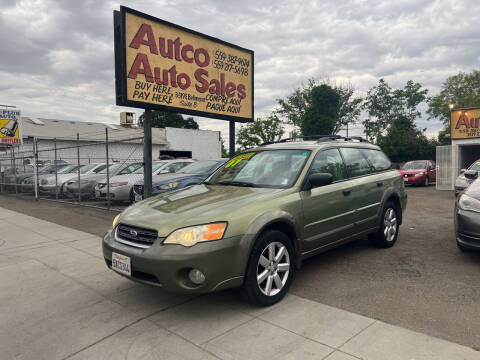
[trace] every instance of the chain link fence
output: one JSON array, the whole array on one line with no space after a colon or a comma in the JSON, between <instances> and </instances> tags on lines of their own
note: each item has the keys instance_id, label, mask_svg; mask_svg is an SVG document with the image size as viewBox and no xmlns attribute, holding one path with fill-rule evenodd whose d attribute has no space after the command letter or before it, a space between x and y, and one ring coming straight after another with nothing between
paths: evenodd
<instances>
[{"instance_id":1,"label":"chain link fence","mask_svg":"<svg viewBox=\"0 0 480 360\"><path fill-rule=\"evenodd\" d=\"M88 138L83 139L78 133L76 137L58 139L54 138L48 139L44 138L40 139L33 138L25 140L21 147L11 147L0 151L0 193L15 196L73 203L79 205L97 207L116 210L120 210L134 200L133 186L137 183L143 183L143 137L132 137L130 133L123 136L116 131L115 138L109 138L109 131L107 127L104 134L88 134Z\"/></svg>"}]
</instances>

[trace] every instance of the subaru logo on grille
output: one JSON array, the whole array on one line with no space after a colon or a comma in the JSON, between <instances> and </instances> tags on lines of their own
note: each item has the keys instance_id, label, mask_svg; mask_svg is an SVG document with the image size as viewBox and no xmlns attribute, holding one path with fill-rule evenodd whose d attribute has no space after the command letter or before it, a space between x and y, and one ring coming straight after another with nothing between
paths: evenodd
<instances>
[{"instance_id":1,"label":"subaru logo on grille","mask_svg":"<svg viewBox=\"0 0 480 360\"><path fill-rule=\"evenodd\" d=\"M132 237L137 237L138 234L137 231L136 231L132 229L131 231L130 229L130 235L134 236Z\"/></svg>"}]
</instances>

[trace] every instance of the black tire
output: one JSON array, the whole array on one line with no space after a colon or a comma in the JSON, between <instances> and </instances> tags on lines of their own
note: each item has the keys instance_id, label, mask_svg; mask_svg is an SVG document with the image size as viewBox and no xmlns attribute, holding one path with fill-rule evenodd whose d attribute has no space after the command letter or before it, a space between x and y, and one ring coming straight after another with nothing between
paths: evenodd
<instances>
[{"instance_id":1,"label":"black tire","mask_svg":"<svg viewBox=\"0 0 480 360\"><path fill-rule=\"evenodd\" d=\"M380 221L380 225L379 230L375 233L369 235L369 238L374 246L381 248L388 248L393 246L397 240L399 231L399 208L392 202L390 201L385 204ZM386 230L387 226L391 228L393 220L389 219L392 211L394 212L395 222L394 226L395 228L395 232L393 238L391 232ZM387 232L387 234L384 233Z\"/></svg>"},{"instance_id":2,"label":"black tire","mask_svg":"<svg viewBox=\"0 0 480 360\"><path fill-rule=\"evenodd\" d=\"M468 248L462 245L457 241L456 244L457 242L457 246L460 251L465 252L471 252L471 249Z\"/></svg>"},{"instance_id":3,"label":"black tire","mask_svg":"<svg viewBox=\"0 0 480 360\"><path fill-rule=\"evenodd\" d=\"M133 186L130 192L130 204L133 204L135 201L135 195L133 191Z\"/></svg>"},{"instance_id":4,"label":"black tire","mask_svg":"<svg viewBox=\"0 0 480 360\"><path fill-rule=\"evenodd\" d=\"M429 186L430 182L429 183L429 178L427 175L425 178L424 186L427 187Z\"/></svg>"},{"instance_id":5,"label":"black tire","mask_svg":"<svg viewBox=\"0 0 480 360\"><path fill-rule=\"evenodd\" d=\"M246 300L255 305L260 306L270 306L280 301L286 294L291 284L295 267L295 254L293 246L289 238L282 232L275 230L268 230L260 236L260 237L253 246L248 263L243 286L242 293ZM281 270L274 263L270 262L271 265L267 268L260 264L260 257L266 250L268 253L270 244L273 244L274 248L280 252L282 245L287 255L284 255L276 262L284 265L289 262L289 266L288 271ZM257 280L257 272L266 273L268 274L260 285ZM268 286L267 282L270 282L271 288L271 295L264 294ZM274 277L281 280L283 286L279 290ZM264 260L270 260L266 257Z\"/></svg>"}]
</instances>

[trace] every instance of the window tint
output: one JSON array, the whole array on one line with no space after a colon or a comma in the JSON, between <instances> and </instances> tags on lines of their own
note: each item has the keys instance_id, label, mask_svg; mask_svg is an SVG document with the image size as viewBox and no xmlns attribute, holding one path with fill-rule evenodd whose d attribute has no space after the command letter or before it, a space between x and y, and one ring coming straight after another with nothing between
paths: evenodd
<instances>
[{"instance_id":1,"label":"window tint","mask_svg":"<svg viewBox=\"0 0 480 360\"><path fill-rule=\"evenodd\" d=\"M359 149L355 148L342 148L341 151L342 152L349 177L355 177L365 175L370 173L371 171L370 167L366 159L362 154Z\"/></svg>"},{"instance_id":2,"label":"window tint","mask_svg":"<svg viewBox=\"0 0 480 360\"><path fill-rule=\"evenodd\" d=\"M333 177L333 181L341 180L346 178L345 173L345 169L343 161L338 150L336 149L329 149L317 153L312 165L310 172L311 174L320 173L330 173Z\"/></svg>"},{"instance_id":3,"label":"window tint","mask_svg":"<svg viewBox=\"0 0 480 360\"><path fill-rule=\"evenodd\" d=\"M387 156L381 151L372 149L361 149L361 152L366 156L368 160L375 170L376 171L382 171L387 170L391 168L391 163Z\"/></svg>"},{"instance_id":4,"label":"window tint","mask_svg":"<svg viewBox=\"0 0 480 360\"><path fill-rule=\"evenodd\" d=\"M105 164L100 166L94 170L94 173L98 173L103 171L102 170L106 169L107 165Z\"/></svg>"}]
</instances>

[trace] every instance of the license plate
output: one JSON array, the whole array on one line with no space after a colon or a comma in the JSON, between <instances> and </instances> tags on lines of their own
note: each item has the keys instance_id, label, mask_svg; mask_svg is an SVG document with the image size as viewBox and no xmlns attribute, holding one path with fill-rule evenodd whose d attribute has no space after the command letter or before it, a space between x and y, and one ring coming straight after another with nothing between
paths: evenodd
<instances>
[{"instance_id":1,"label":"license plate","mask_svg":"<svg viewBox=\"0 0 480 360\"><path fill-rule=\"evenodd\" d=\"M96 190L95 192L95 196L98 197L100 197L100 191Z\"/></svg>"},{"instance_id":2,"label":"license plate","mask_svg":"<svg viewBox=\"0 0 480 360\"><path fill-rule=\"evenodd\" d=\"M137 202L143 200L141 195L135 194L135 202Z\"/></svg>"},{"instance_id":3,"label":"license plate","mask_svg":"<svg viewBox=\"0 0 480 360\"><path fill-rule=\"evenodd\" d=\"M408 178L404 178L404 182L408 182Z\"/></svg>"},{"instance_id":4,"label":"license plate","mask_svg":"<svg viewBox=\"0 0 480 360\"><path fill-rule=\"evenodd\" d=\"M118 272L126 275L131 276L131 261L130 257L113 252L112 253L112 269Z\"/></svg>"}]
</instances>

